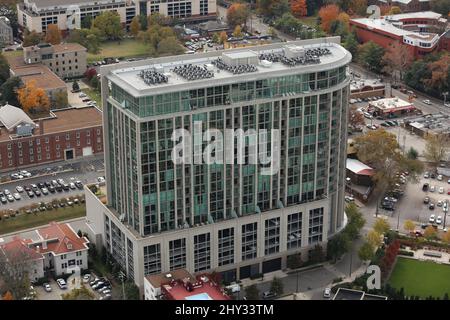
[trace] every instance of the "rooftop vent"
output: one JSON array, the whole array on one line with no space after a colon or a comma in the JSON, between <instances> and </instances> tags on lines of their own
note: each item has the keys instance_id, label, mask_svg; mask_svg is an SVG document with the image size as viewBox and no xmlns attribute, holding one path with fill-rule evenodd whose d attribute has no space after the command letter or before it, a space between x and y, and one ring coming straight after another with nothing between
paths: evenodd
<instances>
[{"instance_id":1,"label":"rooftop vent","mask_svg":"<svg viewBox=\"0 0 450 320\"><path fill-rule=\"evenodd\" d=\"M155 85L168 82L168 77L160 72L159 72L154 69L145 69L147 70L142 70L139 74L139 75L147 85Z\"/></svg>"},{"instance_id":2,"label":"rooftop vent","mask_svg":"<svg viewBox=\"0 0 450 320\"><path fill-rule=\"evenodd\" d=\"M204 65L203 67L196 65L189 64L185 64L185 65L178 66L173 69L173 72L180 76L189 81L194 80L205 79L214 77L214 73L211 71L209 71L207 65Z\"/></svg>"}]
</instances>

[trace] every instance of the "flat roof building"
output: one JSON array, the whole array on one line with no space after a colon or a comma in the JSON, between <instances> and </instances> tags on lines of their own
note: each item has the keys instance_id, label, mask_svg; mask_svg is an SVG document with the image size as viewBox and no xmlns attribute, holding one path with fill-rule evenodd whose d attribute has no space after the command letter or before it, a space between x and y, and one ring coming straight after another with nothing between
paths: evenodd
<instances>
[{"instance_id":1,"label":"flat roof building","mask_svg":"<svg viewBox=\"0 0 450 320\"><path fill-rule=\"evenodd\" d=\"M415 106L410 102L402 100L397 97L387 98L369 102L368 110L376 116L387 117L392 117L396 116L405 115L416 110Z\"/></svg>"},{"instance_id":2,"label":"flat roof building","mask_svg":"<svg viewBox=\"0 0 450 320\"><path fill-rule=\"evenodd\" d=\"M343 227L347 118L350 79L348 70L351 54L342 47L338 37L255 46L250 49L238 49L152 59L101 67L104 117L107 195L106 206L86 187L87 217L93 239L99 239L98 246L104 246L142 290L145 276L182 268L191 273L217 271L228 282L285 268L288 255L300 254L305 261L315 245L324 245L329 237ZM269 144L273 153L272 160L256 160L250 148L243 152L249 156L246 160L234 153L234 137L217 148L217 160L212 164L204 163L201 156L207 149L207 143L197 141L205 130L235 134L252 129L257 130L269 129L273 138ZM183 128L184 141L177 147L171 138L174 130ZM172 160L172 150L179 147L183 150L183 157Z\"/></svg>"}]
</instances>

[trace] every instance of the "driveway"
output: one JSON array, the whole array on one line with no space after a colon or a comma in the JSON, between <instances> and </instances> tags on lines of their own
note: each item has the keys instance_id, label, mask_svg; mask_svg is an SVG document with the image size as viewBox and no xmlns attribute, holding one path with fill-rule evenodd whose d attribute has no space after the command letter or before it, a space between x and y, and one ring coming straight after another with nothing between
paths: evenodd
<instances>
[{"instance_id":1,"label":"driveway","mask_svg":"<svg viewBox=\"0 0 450 320\"><path fill-rule=\"evenodd\" d=\"M66 293L70 291L66 290L61 290L58 285L54 279L52 279L47 283L49 283L52 289L52 291L50 292L46 292L43 287L44 286L35 286L35 287L37 294L37 300L62 300L62 299L61 295Z\"/></svg>"}]
</instances>

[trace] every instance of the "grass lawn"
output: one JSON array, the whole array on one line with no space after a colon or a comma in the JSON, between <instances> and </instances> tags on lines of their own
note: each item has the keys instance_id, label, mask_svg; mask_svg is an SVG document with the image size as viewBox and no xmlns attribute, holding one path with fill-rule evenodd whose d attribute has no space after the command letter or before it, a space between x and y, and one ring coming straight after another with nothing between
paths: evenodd
<instances>
[{"instance_id":1,"label":"grass lawn","mask_svg":"<svg viewBox=\"0 0 450 320\"><path fill-rule=\"evenodd\" d=\"M35 227L47 224L52 221L58 221L76 218L81 217L86 215L86 208L84 204L79 205L75 205L71 207L60 208L36 213L26 214L21 214L15 217L7 219L2 219L0 222L0 235L29 228Z\"/></svg>"},{"instance_id":2,"label":"grass lawn","mask_svg":"<svg viewBox=\"0 0 450 320\"><path fill-rule=\"evenodd\" d=\"M145 56L149 54L149 45L141 41L134 39L125 39L120 42L120 46L117 41L109 42L102 43L100 51L98 54L93 54L89 53L87 57L88 63L93 63L91 62L102 60L105 58L112 57L117 58L122 57L126 58L137 57Z\"/></svg>"},{"instance_id":3,"label":"grass lawn","mask_svg":"<svg viewBox=\"0 0 450 320\"><path fill-rule=\"evenodd\" d=\"M389 284L396 289L400 289L403 287L407 296L416 295L425 298L431 295L434 297L438 297L442 298L446 292L450 294L450 265L438 264L427 261L421 261L405 258L398 258L396 265L389 280Z\"/></svg>"},{"instance_id":4,"label":"grass lawn","mask_svg":"<svg viewBox=\"0 0 450 320\"><path fill-rule=\"evenodd\" d=\"M299 19L299 20L306 25L316 28L318 27L317 22L317 16L313 15L315 16L303 17Z\"/></svg>"},{"instance_id":5,"label":"grass lawn","mask_svg":"<svg viewBox=\"0 0 450 320\"><path fill-rule=\"evenodd\" d=\"M82 93L83 92L90 98L97 103L98 108L101 108L101 94L98 92L90 88L85 88L87 89L82 89Z\"/></svg>"}]
</instances>

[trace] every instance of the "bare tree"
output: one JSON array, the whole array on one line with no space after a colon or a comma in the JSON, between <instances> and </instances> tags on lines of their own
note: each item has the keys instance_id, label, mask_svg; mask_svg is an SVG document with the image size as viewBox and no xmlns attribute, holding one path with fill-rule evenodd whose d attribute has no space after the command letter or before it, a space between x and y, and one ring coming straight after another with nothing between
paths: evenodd
<instances>
[{"instance_id":1,"label":"bare tree","mask_svg":"<svg viewBox=\"0 0 450 320\"><path fill-rule=\"evenodd\" d=\"M6 245L0 247L0 291L6 292L7 291L11 292L16 300L27 296L30 290L30 284L29 275L36 262L32 249L27 248L25 244L21 244L10 248L6 248ZM19 239L14 241L20 241Z\"/></svg>"},{"instance_id":2,"label":"bare tree","mask_svg":"<svg viewBox=\"0 0 450 320\"><path fill-rule=\"evenodd\" d=\"M436 164L443 160L446 160L447 154L450 150L450 138L443 134L429 134L426 138L426 143L424 152L424 156L427 160Z\"/></svg>"}]
</instances>

